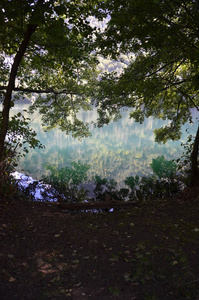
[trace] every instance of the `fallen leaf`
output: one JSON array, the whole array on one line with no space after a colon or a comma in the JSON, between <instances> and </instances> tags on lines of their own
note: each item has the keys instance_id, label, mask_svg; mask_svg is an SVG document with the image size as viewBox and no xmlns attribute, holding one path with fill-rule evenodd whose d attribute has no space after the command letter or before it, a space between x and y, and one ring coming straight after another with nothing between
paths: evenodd
<instances>
[{"instance_id":1,"label":"fallen leaf","mask_svg":"<svg viewBox=\"0 0 199 300\"><path fill-rule=\"evenodd\" d=\"M79 287L82 283L80 282L76 284L75 283L75 287Z\"/></svg>"},{"instance_id":2,"label":"fallen leaf","mask_svg":"<svg viewBox=\"0 0 199 300\"><path fill-rule=\"evenodd\" d=\"M9 257L7 258L14 258L14 255L10 254L6 255Z\"/></svg>"},{"instance_id":3,"label":"fallen leaf","mask_svg":"<svg viewBox=\"0 0 199 300\"><path fill-rule=\"evenodd\" d=\"M78 258L77 260L72 260L72 263L76 264L80 263L79 262Z\"/></svg>"},{"instance_id":4,"label":"fallen leaf","mask_svg":"<svg viewBox=\"0 0 199 300\"><path fill-rule=\"evenodd\" d=\"M131 274L126 273L124 276L125 281L127 282L131 280L130 275Z\"/></svg>"},{"instance_id":5,"label":"fallen leaf","mask_svg":"<svg viewBox=\"0 0 199 300\"><path fill-rule=\"evenodd\" d=\"M76 256L77 254L77 250L73 250L72 255L72 256Z\"/></svg>"},{"instance_id":6,"label":"fallen leaf","mask_svg":"<svg viewBox=\"0 0 199 300\"><path fill-rule=\"evenodd\" d=\"M11 277L9 278L9 282L14 282L16 279L17 278Z\"/></svg>"},{"instance_id":7,"label":"fallen leaf","mask_svg":"<svg viewBox=\"0 0 199 300\"><path fill-rule=\"evenodd\" d=\"M178 264L178 261L176 260L173 261L173 266Z\"/></svg>"},{"instance_id":8,"label":"fallen leaf","mask_svg":"<svg viewBox=\"0 0 199 300\"><path fill-rule=\"evenodd\" d=\"M109 261L112 262L118 262L119 260L119 259L115 257L116 258L110 258Z\"/></svg>"},{"instance_id":9,"label":"fallen leaf","mask_svg":"<svg viewBox=\"0 0 199 300\"><path fill-rule=\"evenodd\" d=\"M140 285L139 284L138 282L132 282L131 285L136 286Z\"/></svg>"}]
</instances>

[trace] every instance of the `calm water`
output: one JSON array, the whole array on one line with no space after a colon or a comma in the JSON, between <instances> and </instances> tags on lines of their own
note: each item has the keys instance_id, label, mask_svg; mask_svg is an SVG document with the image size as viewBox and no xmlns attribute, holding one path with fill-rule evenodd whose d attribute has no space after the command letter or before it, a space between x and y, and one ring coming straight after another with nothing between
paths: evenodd
<instances>
[{"instance_id":1,"label":"calm water","mask_svg":"<svg viewBox=\"0 0 199 300\"><path fill-rule=\"evenodd\" d=\"M45 145L45 149L31 149L25 158L21 159L18 169L18 171L22 171L30 175L35 179L39 179L46 173L45 164L50 163L55 165L59 168L65 166L69 166L71 161L80 161L90 165L90 169L88 173L90 179L96 174L106 177L113 178L120 184L126 177L137 174L141 176L152 173L150 166L152 159L163 154L167 159L171 159L179 157L182 150L180 146L181 142L185 142L186 138L185 128L191 128L191 125L184 126L182 138L179 142L169 142L164 145L155 143L154 138L153 130L161 126L166 123L161 120L155 120L151 118L146 119L142 125L129 118L128 111L124 110L122 113L123 117L118 122L114 122L101 128L95 128L91 125L91 130L92 136L88 138L84 138L80 141L71 137L56 129L45 133L41 126L40 116L36 114L32 117L31 126L38 134L38 139ZM95 120L97 115L96 110L86 112L81 111L80 116L82 120L89 121ZM12 111L12 116L23 109L27 109L27 105L17 105Z\"/></svg>"}]
</instances>

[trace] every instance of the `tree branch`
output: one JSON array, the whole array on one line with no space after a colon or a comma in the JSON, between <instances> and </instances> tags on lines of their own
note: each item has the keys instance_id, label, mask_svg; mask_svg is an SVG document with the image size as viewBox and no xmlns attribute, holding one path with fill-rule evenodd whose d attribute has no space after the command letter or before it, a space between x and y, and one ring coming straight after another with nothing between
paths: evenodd
<instances>
[{"instance_id":1,"label":"tree branch","mask_svg":"<svg viewBox=\"0 0 199 300\"><path fill-rule=\"evenodd\" d=\"M41 94L43 93L48 94L53 94L57 95L64 94L77 95L81 95L84 93L80 93L65 89L64 89L60 91L56 91L52 88L46 89L41 89L27 88L19 87L15 87L14 86L13 91L20 92L34 93ZM7 90L7 86L0 86L0 91L5 91Z\"/></svg>"},{"instance_id":2,"label":"tree branch","mask_svg":"<svg viewBox=\"0 0 199 300\"><path fill-rule=\"evenodd\" d=\"M173 84L179 92L181 94L189 99L189 100L192 104L197 110L198 111L199 111L199 107L197 105L194 101L192 96L188 93L184 91L180 88L178 87L180 86L176 86L180 84L180 83L184 83L182 82L184 81L175 83L170 82L170 81L169 79L165 79L168 80L166 81L170 83L169 87L171 87ZM185 82L188 80L184 80ZM187 91L189 90L188 88Z\"/></svg>"},{"instance_id":3,"label":"tree branch","mask_svg":"<svg viewBox=\"0 0 199 300\"><path fill-rule=\"evenodd\" d=\"M150 73L149 73L147 69L147 73L143 75L141 79L139 80L145 79L157 74L162 70L170 65L171 65L177 61L176 59L171 61L170 61L166 63L165 64L154 71Z\"/></svg>"}]
</instances>

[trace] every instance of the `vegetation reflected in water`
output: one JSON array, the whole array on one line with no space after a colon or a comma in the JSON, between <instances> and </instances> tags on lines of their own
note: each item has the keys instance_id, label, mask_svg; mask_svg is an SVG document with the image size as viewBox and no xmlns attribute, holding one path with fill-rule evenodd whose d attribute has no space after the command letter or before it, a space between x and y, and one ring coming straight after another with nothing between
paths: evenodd
<instances>
[{"instance_id":1,"label":"vegetation reflected in water","mask_svg":"<svg viewBox=\"0 0 199 300\"><path fill-rule=\"evenodd\" d=\"M92 179L96 174L100 176L115 179L120 184L126 177L138 175L141 176L153 173L150 166L152 159L163 154L166 159L173 159L179 157L181 152L180 146L181 142L186 140L186 136L185 129L181 141L175 142L169 142L165 144L158 144L154 142L154 137L153 130L165 124L160 120L155 120L152 118L146 119L143 124L136 123L133 119L129 119L129 114L127 110L122 110L122 119L116 122L106 125L102 128L95 128L93 124L90 125L92 136L81 140L75 139L56 129L49 132L45 132L41 125L41 117L35 114L32 118L30 125L38 134L38 139L45 145L45 149L29 149L29 153L19 162L18 170L28 173L36 179L40 179L42 175L46 175L47 171L44 166L49 163L59 168L69 166L72 161L79 161L90 165L87 178ZM96 120L97 113L95 109L88 112L81 111L80 115L82 119L90 122ZM19 105L12 110L12 114L16 114L21 109L27 109L27 105Z\"/></svg>"}]
</instances>

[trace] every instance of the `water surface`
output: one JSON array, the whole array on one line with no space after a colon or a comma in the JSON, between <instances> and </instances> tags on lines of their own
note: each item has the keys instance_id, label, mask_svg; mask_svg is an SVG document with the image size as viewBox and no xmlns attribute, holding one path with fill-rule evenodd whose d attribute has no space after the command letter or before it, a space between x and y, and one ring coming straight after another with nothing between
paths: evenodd
<instances>
[{"instance_id":1,"label":"water surface","mask_svg":"<svg viewBox=\"0 0 199 300\"><path fill-rule=\"evenodd\" d=\"M88 173L90 179L97 174L103 177L113 178L120 184L127 176L136 175L144 176L152 173L150 166L152 159L163 154L166 159L173 159L178 158L181 154L181 142L185 142L187 134L184 130L191 125L183 126L183 131L182 140L175 142L171 141L165 144L158 144L154 142L154 137L153 130L163 125L167 121L156 120L151 117L145 120L143 124L136 123L133 119L129 119L129 112L126 110L122 110L122 119L116 122L106 125L102 128L95 128L92 124L90 128L92 136L81 140L75 139L57 129L47 132L44 131L41 125L41 119L40 115L36 113L32 118L30 125L37 133L37 138L45 145L45 149L29 149L29 153L25 157L21 159L18 167L18 171L22 171L30 175L35 179L40 179L42 175L46 174L45 164L50 163L57 166L58 168L70 165L71 162L80 160L82 163L86 163L90 165L90 169ZM97 115L96 108L88 112L81 111L79 115L82 120L89 121L96 120ZM17 105L11 110L12 115L23 109L27 109L27 105Z\"/></svg>"}]
</instances>

